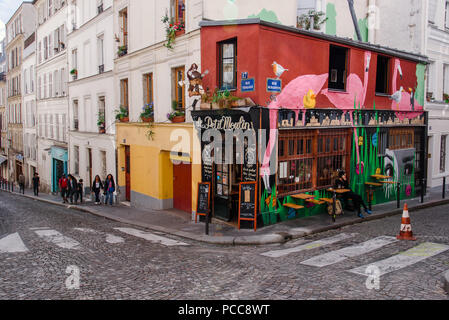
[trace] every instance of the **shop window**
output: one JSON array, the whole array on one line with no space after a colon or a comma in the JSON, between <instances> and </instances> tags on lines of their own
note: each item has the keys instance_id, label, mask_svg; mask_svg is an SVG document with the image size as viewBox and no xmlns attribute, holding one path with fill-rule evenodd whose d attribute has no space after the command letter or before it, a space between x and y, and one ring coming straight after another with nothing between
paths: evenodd
<instances>
[{"instance_id":1,"label":"shop window","mask_svg":"<svg viewBox=\"0 0 449 320\"><path fill-rule=\"evenodd\" d=\"M237 88L237 40L235 39L234 39L219 43L220 56L219 61L219 87L223 90L228 89L228 90Z\"/></svg>"},{"instance_id":2,"label":"shop window","mask_svg":"<svg viewBox=\"0 0 449 320\"><path fill-rule=\"evenodd\" d=\"M376 84L376 93L381 94L389 94L389 72L390 58L383 56L379 55L377 58L377 63Z\"/></svg>"},{"instance_id":3,"label":"shop window","mask_svg":"<svg viewBox=\"0 0 449 320\"><path fill-rule=\"evenodd\" d=\"M347 48L330 45L329 62L329 84L327 88L337 90L345 90L346 86L346 82L348 62L348 50Z\"/></svg>"},{"instance_id":4,"label":"shop window","mask_svg":"<svg viewBox=\"0 0 449 320\"><path fill-rule=\"evenodd\" d=\"M414 148L414 133L413 129L409 128L403 128L399 129L390 129L389 140L389 149L391 150L404 149Z\"/></svg>"},{"instance_id":5,"label":"shop window","mask_svg":"<svg viewBox=\"0 0 449 320\"><path fill-rule=\"evenodd\" d=\"M282 132L279 138L279 157L278 180L278 194L283 195L318 189L323 189L332 186L338 169L348 170L350 155L349 147L347 147L352 136L350 132L346 130L330 130L322 131L314 130Z\"/></svg>"}]
</instances>

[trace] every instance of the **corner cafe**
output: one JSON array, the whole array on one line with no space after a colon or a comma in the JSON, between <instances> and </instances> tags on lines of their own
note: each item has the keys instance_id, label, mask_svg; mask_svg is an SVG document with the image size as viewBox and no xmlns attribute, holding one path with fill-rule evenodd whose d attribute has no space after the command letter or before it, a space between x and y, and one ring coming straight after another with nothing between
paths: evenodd
<instances>
[{"instance_id":1,"label":"corner cafe","mask_svg":"<svg viewBox=\"0 0 449 320\"><path fill-rule=\"evenodd\" d=\"M237 225L239 212L239 183L255 181L257 195L255 201L258 228L282 221L326 213L332 187L339 170L345 170L348 174L351 189L362 196L367 203L376 204L414 197L422 188L427 166L427 130L428 116L423 107L425 95L425 69L428 59L419 55L342 38L270 23L256 19L238 21L201 21L202 69L210 71L203 81L203 88L221 88L224 58L227 66L231 64L229 57L222 57L221 46L234 46L233 67L235 80L232 94L240 98L250 98L257 106L224 109L191 111L195 127L201 141L202 161L202 181L212 183L211 208L213 217ZM233 141L233 150L225 150L226 131L255 130L255 144ZM220 146L211 149L210 139L204 139L203 134L210 129L218 130L222 136ZM216 153L223 153L223 159L230 154L234 160L243 155L243 164L215 162ZM288 71L274 76L273 67L275 61ZM252 79L253 91L246 90L247 78ZM244 221L243 227L253 228L253 222ZM227 72L226 77L231 83L232 75ZM247 161L256 157L256 164Z\"/></svg>"}]
</instances>

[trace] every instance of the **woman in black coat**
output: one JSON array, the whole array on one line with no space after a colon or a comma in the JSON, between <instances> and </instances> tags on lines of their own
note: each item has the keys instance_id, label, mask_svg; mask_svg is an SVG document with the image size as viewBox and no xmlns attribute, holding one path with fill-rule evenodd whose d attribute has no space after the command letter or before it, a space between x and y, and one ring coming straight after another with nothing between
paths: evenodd
<instances>
[{"instance_id":1,"label":"woman in black coat","mask_svg":"<svg viewBox=\"0 0 449 320\"><path fill-rule=\"evenodd\" d=\"M100 204L100 193L102 189L104 189L103 183L101 181L100 177L97 175L96 175L93 182L92 183L91 189L95 195L95 204Z\"/></svg>"},{"instance_id":2,"label":"woman in black coat","mask_svg":"<svg viewBox=\"0 0 449 320\"><path fill-rule=\"evenodd\" d=\"M363 214L361 212L361 206L363 206L365 211L367 214L371 214L372 212L368 209L361 196L357 194L350 189L346 174L344 171L340 171L339 174L339 178L336 179L334 186L335 189L349 189L350 191L342 194L345 205L347 204L348 199L352 199L352 200L360 218L364 218Z\"/></svg>"}]
</instances>

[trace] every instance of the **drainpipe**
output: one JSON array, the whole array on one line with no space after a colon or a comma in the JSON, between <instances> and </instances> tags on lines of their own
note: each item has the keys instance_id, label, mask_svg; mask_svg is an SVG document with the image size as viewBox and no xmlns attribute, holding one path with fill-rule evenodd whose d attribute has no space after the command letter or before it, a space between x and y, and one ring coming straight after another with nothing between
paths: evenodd
<instances>
[{"instance_id":1,"label":"drainpipe","mask_svg":"<svg viewBox=\"0 0 449 320\"><path fill-rule=\"evenodd\" d=\"M368 42L371 43L375 43L376 22L377 17L376 16L376 0L369 0L368 15Z\"/></svg>"},{"instance_id":2,"label":"drainpipe","mask_svg":"<svg viewBox=\"0 0 449 320\"><path fill-rule=\"evenodd\" d=\"M358 24L357 17L354 8L354 0L347 0L351 14L353 22L357 36L358 40L362 42L363 41L362 38Z\"/></svg>"}]
</instances>

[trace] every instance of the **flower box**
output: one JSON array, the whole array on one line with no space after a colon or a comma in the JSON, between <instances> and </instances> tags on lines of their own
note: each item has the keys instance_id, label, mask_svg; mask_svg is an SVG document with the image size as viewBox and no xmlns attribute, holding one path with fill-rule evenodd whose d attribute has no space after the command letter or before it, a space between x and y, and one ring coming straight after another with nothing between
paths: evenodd
<instances>
[{"instance_id":1,"label":"flower box","mask_svg":"<svg viewBox=\"0 0 449 320\"><path fill-rule=\"evenodd\" d=\"M185 122L185 116L174 116L171 120L172 123L181 123Z\"/></svg>"},{"instance_id":2,"label":"flower box","mask_svg":"<svg viewBox=\"0 0 449 320\"><path fill-rule=\"evenodd\" d=\"M154 122L154 118L152 117L141 117L141 120L146 123Z\"/></svg>"}]
</instances>

